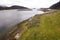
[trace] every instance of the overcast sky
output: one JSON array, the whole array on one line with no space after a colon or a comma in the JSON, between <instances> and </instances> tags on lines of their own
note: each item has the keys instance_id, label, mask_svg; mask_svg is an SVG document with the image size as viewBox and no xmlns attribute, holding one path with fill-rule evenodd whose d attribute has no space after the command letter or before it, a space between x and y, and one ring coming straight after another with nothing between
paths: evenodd
<instances>
[{"instance_id":1,"label":"overcast sky","mask_svg":"<svg viewBox=\"0 0 60 40\"><path fill-rule=\"evenodd\" d=\"M5 5L9 6L14 5L19 5L31 8L44 8L42 7L46 8L49 7L54 4L58 2L60 0L0 0L0 5Z\"/></svg>"}]
</instances>

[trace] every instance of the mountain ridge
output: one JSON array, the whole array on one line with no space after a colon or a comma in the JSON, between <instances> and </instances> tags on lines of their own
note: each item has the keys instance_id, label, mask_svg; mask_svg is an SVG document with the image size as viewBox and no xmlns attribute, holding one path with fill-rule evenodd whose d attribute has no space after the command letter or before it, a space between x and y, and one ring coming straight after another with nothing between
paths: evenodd
<instances>
[{"instance_id":1,"label":"mountain ridge","mask_svg":"<svg viewBox=\"0 0 60 40\"><path fill-rule=\"evenodd\" d=\"M0 10L4 10L13 9L29 9L29 8L21 6L15 5L9 7L5 6L0 6Z\"/></svg>"},{"instance_id":2,"label":"mountain ridge","mask_svg":"<svg viewBox=\"0 0 60 40\"><path fill-rule=\"evenodd\" d=\"M50 9L60 9L60 1L56 3L51 6Z\"/></svg>"}]
</instances>

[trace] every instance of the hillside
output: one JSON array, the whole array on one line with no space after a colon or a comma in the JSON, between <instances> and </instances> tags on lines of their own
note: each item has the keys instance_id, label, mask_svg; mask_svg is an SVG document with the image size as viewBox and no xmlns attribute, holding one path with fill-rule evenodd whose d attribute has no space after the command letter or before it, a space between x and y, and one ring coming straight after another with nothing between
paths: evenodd
<instances>
[{"instance_id":1,"label":"hillside","mask_svg":"<svg viewBox=\"0 0 60 40\"><path fill-rule=\"evenodd\" d=\"M19 24L21 28L22 27L25 29L20 33L20 37L19 40L60 40L60 10L57 11L51 12L52 13L40 14L42 15L38 14L36 15L25 22L23 22Z\"/></svg>"},{"instance_id":2,"label":"hillside","mask_svg":"<svg viewBox=\"0 0 60 40\"><path fill-rule=\"evenodd\" d=\"M49 8L53 9L60 9L60 1L54 4Z\"/></svg>"}]
</instances>

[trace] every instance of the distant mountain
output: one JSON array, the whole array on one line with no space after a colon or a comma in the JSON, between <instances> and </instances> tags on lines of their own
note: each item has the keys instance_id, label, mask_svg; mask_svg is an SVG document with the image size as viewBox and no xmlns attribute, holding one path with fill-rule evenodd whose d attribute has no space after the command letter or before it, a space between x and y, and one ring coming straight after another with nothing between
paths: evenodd
<instances>
[{"instance_id":1,"label":"distant mountain","mask_svg":"<svg viewBox=\"0 0 60 40\"><path fill-rule=\"evenodd\" d=\"M21 6L13 5L15 6L11 6L10 8L15 9L29 9L26 7Z\"/></svg>"},{"instance_id":2,"label":"distant mountain","mask_svg":"<svg viewBox=\"0 0 60 40\"><path fill-rule=\"evenodd\" d=\"M59 2L55 4L50 7L52 9L60 9L60 2Z\"/></svg>"},{"instance_id":3,"label":"distant mountain","mask_svg":"<svg viewBox=\"0 0 60 40\"><path fill-rule=\"evenodd\" d=\"M40 8L36 10L46 12L52 10L48 8Z\"/></svg>"},{"instance_id":4,"label":"distant mountain","mask_svg":"<svg viewBox=\"0 0 60 40\"><path fill-rule=\"evenodd\" d=\"M2 10L8 7L6 6L0 6L0 10Z\"/></svg>"},{"instance_id":5,"label":"distant mountain","mask_svg":"<svg viewBox=\"0 0 60 40\"><path fill-rule=\"evenodd\" d=\"M0 10L4 10L13 9L29 9L29 8L21 6L15 5L14 5L10 7L4 6L0 6Z\"/></svg>"}]
</instances>

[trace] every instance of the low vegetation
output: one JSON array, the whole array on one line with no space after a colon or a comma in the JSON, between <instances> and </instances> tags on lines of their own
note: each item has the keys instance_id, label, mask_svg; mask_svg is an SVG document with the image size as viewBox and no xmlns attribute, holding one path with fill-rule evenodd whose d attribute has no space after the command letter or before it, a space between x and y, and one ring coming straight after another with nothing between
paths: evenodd
<instances>
[{"instance_id":1,"label":"low vegetation","mask_svg":"<svg viewBox=\"0 0 60 40\"><path fill-rule=\"evenodd\" d=\"M20 33L20 37L19 40L60 40L60 11L56 11L54 12L49 13L38 15L38 14L33 17L33 19L32 17L30 21L27 20L26 22L23 22L19 25L25 29Z\"/></svg>"}]
</instances>

